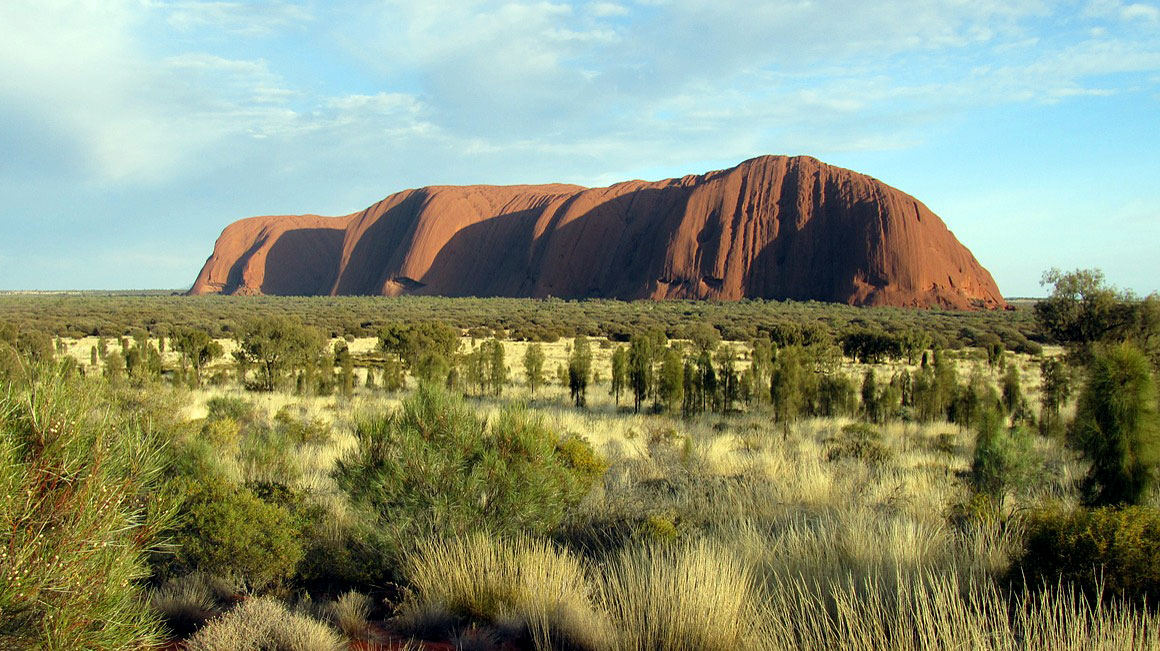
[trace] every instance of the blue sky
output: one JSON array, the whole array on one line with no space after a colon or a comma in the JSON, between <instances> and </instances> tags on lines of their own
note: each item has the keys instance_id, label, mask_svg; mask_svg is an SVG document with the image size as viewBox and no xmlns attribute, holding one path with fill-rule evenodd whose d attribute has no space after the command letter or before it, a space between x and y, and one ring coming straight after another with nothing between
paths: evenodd
<instances>
[{"instance_id":1,"label":"blue sky","mask_svg":"<svg viewBox=\"0 0 1160 651\"><path fill-rule=\"evenodd\" d=\"M189 0L3 0L0 17L0 289L188 288L225 224L258 213L353 213L400 189L431 184L570 182L595 186L635 178L655 179L719 169L760 154L807 154L878 178L925 201L992 272L1006 296L1041 295L1040 276L1047 268L1101 267L1112 284L1146 294L1160 288L1160 0L1123 1L939 0L722 2L717 0L528 1L220 2Z\"/></svg>"}]
</instances>

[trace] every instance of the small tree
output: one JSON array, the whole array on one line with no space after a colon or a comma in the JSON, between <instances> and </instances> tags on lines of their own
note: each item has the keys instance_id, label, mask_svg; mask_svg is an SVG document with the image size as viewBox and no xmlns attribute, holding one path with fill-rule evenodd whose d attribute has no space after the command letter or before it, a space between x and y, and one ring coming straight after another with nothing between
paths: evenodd
<instances>
[{"instance_id":1,"label":"small tree","mask_svg":"<svg viewBox=\"0 0 1160 651\"><path fill-rule=\"evenodd\" d=\"M493 337L484 343L486 355L487 378L493 395L500 396L508 381L508 369L505 362L505 352L503 344L497 339Z\"/></svg>"},{"instance_id":2,"label":"small tree","mask_svg":"<svg viewBox=\"0 0 1160 651\"><path fill-rule=\"evenodd\" d=\"M614 398L616 405L619 406L620 396L626 386L628 378L628 354L624 347L618 346L611 356L611 372L610 391Z\"/></svg>"},{"instance_id":3,"label":"small tree","mask_svg":"<svg viewBox=\"0 0 1160 651\"><path fill-rule=\"evenodd\" d=\"M579 335L574 340L568 366L569 385L572 398L576 407L584 407L586 403L586 391L591 375L591 352L589 342L585 336Z\"/></svg>"},{"instance_id":4,"label":"small tree","mask_svg":"<svg viewBox=\"0 0 1160 651\"><path fill-rule=\"evenodd\" d=\"M256 364L261 372L259 387L268 391L273 390L280 382L286 370L301 366L315 359L326 350L320 331L286 318L275 317L250 320L239 327L235 335L238 347L234 354L237 359L245 365Z\"/></svg>"},{"instance_id":5,"label":"small tree","mask_svg":"<svg viewBox=\"0 0 1160 651\"><path fill-rule=\"evenodd\" d=\"M796 420L803 410L806 401L802 391L803 379L805 372L802 349L798 346L789 346L780 350L772 368L770 394L776 420L786 423Z\"/></svg>"},{"instance_id":6,"label":"small tree","mask_svg":"<svg viewBox=\"0 0 1160 651\"><path fill-rule=\"evenodd\" d=\"M1155 383L1147 358L1139 349L1129 344L1120 344L1095 353L1088 381L1080 396L1078 410L1071 431L1071 442L1092 465L1084 483L1085 500L1091 505L1140 504L1154 480L1153 474L1160 460L1160 417L1157 412Z\"/></svg>"},{"instance_id":7,"label":"small tree","mask_svg":"<svg viewBox=\"0 0 1160 651\"><path fill-rule=\"evenodd\" d=\"M634 396L634 411L639 412L641 405L647 398L653 387L653 380L652 365L656 352L653 348L653 340L645 334L636 334L631 338L628 354L628 368L629 382Z\"/></svg>"},{"instance_id":8,"label":"small tree","mask_svg":"<svg viewBox=\"0 0 1160 651\"><path fill-rule=\"evenodd\" d=\"M1005 428L1001 415L994 409L986 408L977 419L977 433L970 477L971 487L979 494L987 496L1000 510L1007 494L1025 489L1033 477L1036 462L1033 456L1030 438L1022 427Z\"/></svg>"},{"instance_id":9,"label":"small tree","mask_svg":"<svg viewBox=\"0 0 1160 651\"><path fill-rule=\"evenodd\" d=\"M861 390L861 400L863 416L868 421L872 423L879 423L883 421L882 406L875 373L873 368L868 368L864 375Z\"/></svg>"},{"instance_id":10,"label":"small tree","mask_svg":"<svg viewBox=\"0 0 1160 651\"><path fill-rule=\"evenodd\" d=\"M350 353L346 341L340 340L334 344L334 359L335 365L341 369L341 394L345 397L350 397L353 393L354 380L353 377L353 357Z\"/></svg>"},{"instance_id":11,"label":"small tree","mask_svg":"<svg viewBox=\"0 0 1160 651\"><path fill-rule=\"evenodd\" d=\"M1015 415L1023 399L1019 373L1016 365L1012 363L1008 365L1002 379L1001 390L1001 399L1004 410L1010 415Z\"/></svg>"},{"instance_id":12,"label":"small tree","mask_svg":"<svg viewBox=\"0 0 1160 651\"><path fill-rule=\"evenodd\" d=\"M1065 363L1057 357L1043 359L1040 366L1040 372L1042 381L1040 421L1039 423L1040 433L1045 436L1053 436L1060 435L1065 431L1060 414L1060 408L1070 398L1072 391L1071 374Z\"/></svg>"},{"instance_id":13,"label":"small tree","mask_svg":"<svg viewBox=\"0 0 1160 651\"><path fill-rule=\"evenodd\" d=\"M530 393L534 396L537 389L544 381L543 372L543 367L545 360L545 356L542 345L537 342L529 345L526 350L523 360L526 381L529 388Z\"/></svg>"},{"instance_id":14,"label":"small tree","mask_svg":"<svg viewBox=\"0 0 1160 651\"><path fill-rule=\"evenodd\" d=\"M665 350L661 365L658 388L662 402L670 412L674 411L683 403L685 390L684 383L684 367L682 355L675 347L669 347Z\"/></svg>"}]
</instances>

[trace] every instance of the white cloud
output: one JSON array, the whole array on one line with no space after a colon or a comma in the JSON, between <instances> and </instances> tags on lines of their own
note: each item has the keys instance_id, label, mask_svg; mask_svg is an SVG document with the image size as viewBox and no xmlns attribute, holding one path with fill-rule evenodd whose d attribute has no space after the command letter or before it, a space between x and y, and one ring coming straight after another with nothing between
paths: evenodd
<instances>
[{"instance_id":1,"label":"white cloud","mask_svg":"<svg viewBox=\"0 0 1160 651\"><path fill-rule=\"evenodd\" d=\"M151 6L167 13L167 24L179 31L207 29L248 37L260 37L271 36L288 27L310 22L315 18L311 11L297 4L282 2L240 2L180 0L176 1L150 1Z\"/></svg>"},{"instance_id":2,"label":"white cloud","mask_svg":"<svg viewBox=\"0 0 1160 651\"><path fill-rule=\"evenodd\" d=\"M1151 5L1140 3L1134 3L1122 7L1120 14L1126 20L1131 20L1140 19L1153 22L1160 20L1160 8Z\"/></svg>"}]
</instances>

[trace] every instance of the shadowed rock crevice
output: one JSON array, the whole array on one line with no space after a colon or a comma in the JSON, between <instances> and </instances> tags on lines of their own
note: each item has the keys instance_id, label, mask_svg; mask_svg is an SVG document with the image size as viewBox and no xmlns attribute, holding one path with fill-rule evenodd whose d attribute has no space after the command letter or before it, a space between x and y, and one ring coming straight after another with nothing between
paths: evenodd
<instances>
[{"instance_id":1,"label":"shadowed rock crevice","mask_svg":"<svg viewBox=\"0 0 1160 651\"><path fill-rule=\"evenodd\" d=\"M227 226L190 293L423 295L649 299L809 299L857 304L960 308L997 308L1005 305L991 276L933 213L917 200L870 177L804 157L765 156L717 172L655 182L631 181L593 190L567 185L430 187L396 193L362 212L336 218L301 216L252 218Z\"/></svg>"}]
</instances>

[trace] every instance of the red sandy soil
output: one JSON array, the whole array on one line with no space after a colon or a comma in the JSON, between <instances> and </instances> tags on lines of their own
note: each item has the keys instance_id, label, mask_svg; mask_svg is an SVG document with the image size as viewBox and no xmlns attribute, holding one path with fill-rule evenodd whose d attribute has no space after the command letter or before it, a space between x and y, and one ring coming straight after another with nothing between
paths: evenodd
<instances>
[{"instance_id":1,"label":"red sandy soil","mask_svg":"<svg viewBox=\"0 0 1160 651\"><path fill-rule=\"evenodd\" d=\"M227 226L191 289L192 294L525 296L530 297L650 299L811 299L855 304L972 309L1006 306L990 274L927 207L914 198L875 179L807 157L765 156L746 161L731 169L655 182L632 181L592 190L569 185L428 187L397 193L357 214L331 218L312 215L253 217Z\"/></svg>"}]
</instances>

